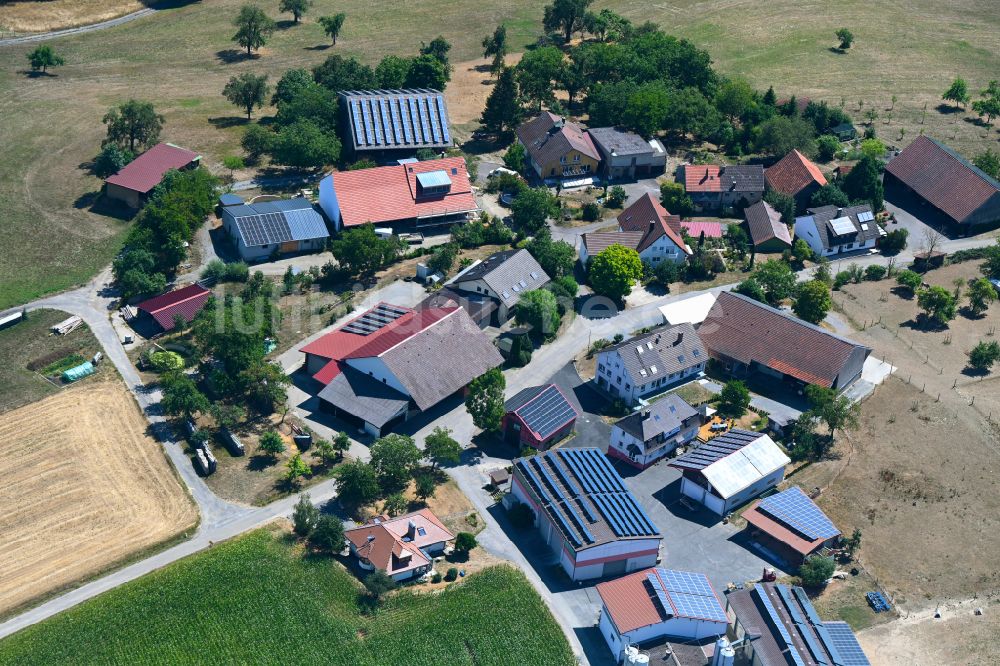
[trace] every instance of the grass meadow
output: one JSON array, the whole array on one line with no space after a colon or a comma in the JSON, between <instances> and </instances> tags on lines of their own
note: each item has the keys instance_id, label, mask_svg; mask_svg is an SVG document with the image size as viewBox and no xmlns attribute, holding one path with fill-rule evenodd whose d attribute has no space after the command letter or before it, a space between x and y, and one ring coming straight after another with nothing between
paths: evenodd
<instances>
[{"instance_id":1,"label":"grass meadow","mask_svg":"<svg viewBox=\"0 0 1000 666\"><path fill-rule=\"evenodd\" d=\"M358 604L359 582L329 558L306 558L283 537L260 529L134 581L0 642L0 663L33 664L71 663L75 664L282 663L358 666L399 663L414 666L442 665L575 664L569 645L539 596L519 571L503 565L473 575L437 595L402 592L389 599L375 616L363 615Z\"/></svg>"},{"instance_id":2,"label":"grass meadow","mask_svg":"<svg viewBox=\"0 0 1000 666\"><path fill-rule=\"evenodd\" d=\"M231 41L230 20L244 0L204 0L184 4L118 28L51 41L68 62L51 76L31 77L25 72L30 45L0 47L0 143L5 149L0 171L0 309L84 282L112 260L128 224L89 210L101 183L80 167L97 153L105 129L100 121L107 108L130 97L151 100L167 119L162 138L201 152L208 167L222 173L221 158L236 152L244 123L239 112L222 97L221 90L230 76L246 71L269 74L273 84L287 68L315 66L333 52L358 56L373 64L387 53L410 54L439 33L453 43L452 60L460 63L480 56L482 38L502 20L516 49L526 47L541 31L542 1L506 0L497 3L429 0L372 3L364 0L317 0L303 24L293 26L289 15L278 15L278 0L261 0L258 4L279 20L279 29L258 57L246 60ZM670 1L653 4L636 0L597 1L594 8L611 7L638 22L649 20L708 49L721 72L743 75L758 87L843 105L860 120L859 100L880 110L879 135L894 141L904 129L903 145L923 130L970 155L997 144L998 132L967 121L965 113L939 113L940 95L955 75L964 76L976 92L1000 71L1000 18L993 0L899 0L893 3L846 0L837 3L776 0L767 3ZM348 18L337 47L330 47L315 18L336 11L346 11ZM857 41L847 54L834 53L834 31L843 25L853 30Z\"/></svg>"}]
</instances>

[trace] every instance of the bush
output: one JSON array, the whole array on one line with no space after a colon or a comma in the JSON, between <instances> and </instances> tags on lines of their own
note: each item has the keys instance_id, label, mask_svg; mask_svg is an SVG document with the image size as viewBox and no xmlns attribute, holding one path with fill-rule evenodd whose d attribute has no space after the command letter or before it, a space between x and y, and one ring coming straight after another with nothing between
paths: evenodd
<instances>
[{"instance_id":1,"label":"bush","mask_svg":"<svg viewBox=\"0 0 1000 666\"><path fill-rule=\"evenodd\" d=\"M902 270L896 277L896 282L903 290L908 291L912 296L922 284L922 277L917 273L911 270Z\"/></svg>"},{"instance_id":2,"label":"bush","mask_svg":"<svg viewBox=\"0 0 1000 666\"><path fill-rule=\"evenodd\" d=\"M610 188L605 199L605 206L611 208L622 208L627 198L627 191L621 186L616 185Z\"/></svg>"},{"instance_id":3,"label":"bush","mask_svg":"<svg viewBox=\"0 0 1000 666\"><path fill-rule=\"evenodd\" d=\"M154 352L149 356L150 363L154 370L159 373L163 373L182 370L185 364L183 359L179 354L169 351Z\"/></svg>"},{"instance_id":4,"label":"bush","mask_svg":"<svg viewBox=\"0 0 1000 666\"><path fill-rule=\"evenodd\" d=\"M820 161L828 162L833 158L840 147L840 142L834 135L823 135L816 141L817 149L817 156Z\"/></svg>"},{"instance_id":5,"label":"bush","mask_svg":"<svg viewBox=\"0 0 1000 666\"><path fill-rule=\"evenodd\" d=\"M599 219L600 215L600 211L599 207L596 203L590 202L583 205L582 210L582 219L586 221L595 221Z\"/></svg>"},{"instance_id":6,"label":"bush","mask_svg":"<svg viewBox=\"0 0 1000 666\"><path fill-rule=\"evenodd\" d=\"M819 587L825 584L831 577L835 569L835 563L833 558L818 556L812 556L807 558L799 570L799 576L802 582L805 587Z\"/></svg>"},{"instance_id":7,"label":"bush","mask_svg":"<svg viewBox=\"0 0 1000 666\"><path fill-rule=\"evenodd\" d=\"M442 574L436 571L435 571L432 577L431 582L437 584L435 583L440 583L442 580Z\"/></svg>"},{"instance_id":8,"label":"bush","mask_svg":"<svg viewBox=\"0 0 1000 666\"><path fill-rule=\"evenodd\" d=\"M444 581L451 582L456 580L458 576L458 569L454 567L449 567L444 577Z\"/></svg>"},{"instance_id":9,"label":"bush","mask_svg":"<svg viewBox=\"0 0 1000 666\"><path fill-rule=\"evenodd\" d=\"M470 551L478 545L474 534L467 532L461 532L456 536L455 545L455 551L460 554L467 556Z\"/></svg>"},{"instance_id":10,"label":"bush","mask_svg":"<svg viewBox=\"0 0 1000 666\"><path fill-rule=\"evenodd\" d=\"M1000 360L1000 343L993 341L986 342L981 340L972 350L967 353L969 359L968 363L970 367L976 370L985 372L989 370L993 364Z\"/></svg>"},{"instance_id":11,"label":"bush","mask_svg":"<svg viewBox=\"0 0 1000 666\"><path fill-rule=\"evenodd\" d=\"M879 281L885 277L888 269L886 267L879 265L870 265L864 269L864 279L870 281Z\"/></svg>"},{"instance_id":12,"label":"bush","mask_svg":"<svg viewBox=\"0 0 1000 666\"><path fill-rule=\"evenodd\" d=\"M889 232L880 241L879 245L884 255L894 255L906 248L908 235L908 229L896 229Z\"/></svg>"}]
</instances>

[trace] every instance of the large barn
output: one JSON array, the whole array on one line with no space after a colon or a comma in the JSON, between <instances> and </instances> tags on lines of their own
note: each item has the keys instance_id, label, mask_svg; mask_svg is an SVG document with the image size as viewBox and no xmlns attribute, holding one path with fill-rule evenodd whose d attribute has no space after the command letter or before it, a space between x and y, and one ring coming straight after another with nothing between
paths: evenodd
<instances>
[{"instance_id":1,"label":"large barn","mask_svg":"<svg viewBox=\"0 0 1000 666\"><path fill-rule=\"evenodd\" d=\"M340 92L339 101L346 147L351 154L400 157L413 155L418 149L430 149L436 152L453 146L444 94L434 89L395 89L391 90L354 90Z\"/></svg>"},{"instance_id":2,"label":"large barn","mask_svg":"<svg viewBox=\"0 0 1000 666\"><path fill-rule=\"evenodd\" d=\"M918 202L935 210L952 224L966 226L988 224L1000 221L1000 182L985 173L956 152L938 141L925 136L919 136L886 166L884 178L887 195L908 194L915 196Z\"/></svg>"}]
</instances>

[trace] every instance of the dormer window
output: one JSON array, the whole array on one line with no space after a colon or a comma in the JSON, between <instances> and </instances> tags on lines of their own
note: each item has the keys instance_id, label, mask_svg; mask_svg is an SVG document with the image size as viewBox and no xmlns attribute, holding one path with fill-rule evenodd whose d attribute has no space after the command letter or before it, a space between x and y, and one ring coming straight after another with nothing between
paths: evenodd
<instances>
[{"instance_id":1,"label":"dormer window","mask_svg":"<svg viewBox=\"0 0 1000 666\"><path fill-rule=\"evenodd\" d=\"M416 194L417 198L443 196L449 193L452 185L451 179L446 171L442 170L437 170L416 174L417 192Z\"/></svg>"}]
</instances>

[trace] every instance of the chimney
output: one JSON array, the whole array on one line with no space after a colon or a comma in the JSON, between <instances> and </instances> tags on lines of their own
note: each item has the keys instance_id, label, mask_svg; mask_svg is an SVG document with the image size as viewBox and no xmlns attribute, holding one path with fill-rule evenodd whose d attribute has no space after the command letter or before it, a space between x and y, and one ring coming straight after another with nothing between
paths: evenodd
<instances>
[{"instance_id":1,"label":"chimney","mask_svg":"<svg viewBox=\"0 0 1000 666\"><path fill-rule=\"evenodd\" d=\"M372 533L367 536L367 540L370 544L370 542L374 541L375 537Z\"/></svg>"},{"instance_id":2,"label":"chimney","mask_svg":"<svg viewBox=\"0 0 1000 666\"><path fill-rule=\"evenodd\" d=\"M650 221L648 225L648 229L647 234L651 234L655 232L656 226L656 222L654 221Z\"/></svg>"},{"instance_id":3,"label":"chimney","mask_svg":"<svg viewBox=\"0 0 1000 666\"><path fill-rule=\"evenodd\" d=\"M412 540L416 538L416 524L412 519L408 521L407 530L407 537Z\"/></svg>"},{"instance_id":4,"label":"chimney","mask_svg":"<svg viewBox=\"0 0 1000 666\"><path fill-rule=\"evenodd\" d=\"M646 409L641 411L641 420L644 421L650 418L650 410Z\"/></svg>"},{"instance_id":5,"label":"chimney","mask_svg":"<svg viewBox=\"0 0 1000 666\"><path fill-rule=\"evenodd\" d=\"M683 332L678 332L677 337L672 346L676 346L680 344L683 340Z\"/></svg>"},{"instance_id":6,"label":"chimney","mask_svg":"<svg viewBox=\"0 0 1000 666\"><path fill-rule=\"evenodd\" d=\"M655 338L655 344L659 345L661 338L661 336L658 332Z\"/></svg>"}]
</instances>

